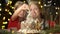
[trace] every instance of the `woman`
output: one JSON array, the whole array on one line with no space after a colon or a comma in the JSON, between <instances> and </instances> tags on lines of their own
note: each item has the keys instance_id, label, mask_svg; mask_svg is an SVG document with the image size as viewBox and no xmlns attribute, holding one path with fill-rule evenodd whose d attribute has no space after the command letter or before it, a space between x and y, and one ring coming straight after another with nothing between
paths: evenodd
<instances>
[{"instance_id":1,"label":"woman","mask_svg":"<svg viewBox=\"0 0 60 34\"><path fill-rule=\"evenodd\" d=\"M50 22L47 20L42 19L41 16L42 18L41 13L41 9L39 4L35 1L31 1L29 5L30 5L30 11L31 15L30 16L34 19L37 21L38 21L38 25L40 25L40 28L37 26L37 29L41 29L45 29L49 27L49 23L50 23L50 27L53 27L54 29L55 23L56 22L50 21ZM38 20L36 20L36 19L37 19ZM33 26L33 25L32 24L32 26Z\"/></svg>"},{"instance_id":2,"label":"woman","mask_svg":"<svg viewBox=\"0 0 60 34\"><path fill-rule=\"evenodd\" d=\"M35 27L33 28L39 29L43 29L43 25L42 25L44 21L41 17L40 13L41 15L41 9L38 3L36 2L32 2L34 1L30 2L30 6L31 16L36 22ZM33 26L32 24L31 28ZM38 25L39 25L39 26L38 27Z\"/></svg>"},{"instance_id":3,"label":"woman","mask_svg":"<svg viewBox=\"0 0 60 34\"><path fill-rule=\"evenodd\" d=\"M25 20L26 25L25 23L25 28L36 29L40 30L38 29L44 29L45 25L45 22L43 18L42 20L40 13L41 15L41 9L39 4L35 1L31 1L29 4L30 10L29 14L28 14L26 22ZM44 25L43 26L43 24L44 24ZM47 25L46 24L46 26L47 26ZM27 26L28 26L28 27L27 28Z\"/></svg>"},{"instance_id":4,"label":"woman","mask_svg":"<svg viewBox=\"0 0 60 34\"><path fill-rule=\"evenodd\" d=\"M14 10L15 11L10 20L8 25L8 29L16 28L18 31L21 27L20 23L21 24L20 22L24 20L25 20L26 14L27 14L26 10L28 10L28 5L22 2L18 1L19 2L16 2Z\"/></svg>"}]
</instances>

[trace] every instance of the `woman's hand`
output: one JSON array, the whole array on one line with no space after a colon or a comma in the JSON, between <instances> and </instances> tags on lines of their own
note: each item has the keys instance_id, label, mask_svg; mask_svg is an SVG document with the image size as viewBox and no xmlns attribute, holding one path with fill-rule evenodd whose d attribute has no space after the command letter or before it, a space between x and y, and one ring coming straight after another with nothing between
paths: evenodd
<instances>
[{"instance_id":1,"label":"woman's hand","mask_svg":"<svg viewBox=\"0 0 60 34\"><path fill-rule=\"evenodd\" d=\"M27 4L23 4L20 8L22 10L29 10L29 6Z\"/></svg>"},{"instance_id":2,"label":"woman's hand","mask_svg":"<svg viewBox=\"0 0 60 34\"><path fill-rule=\"evenodd\" d=\"M20 17L25 17L27 13L27 10L29 10L29 8L27 4L23 4L19 9L20 9L20 11L18 15Z\"/></svg>"},{"instance_id":3,"label":"woman's hand","mask_svg":"<svg viewBox=\"0 0 60 34\"><path fill-rule=\"evenodd\" d=\"M30 9L29 8L27 4L23 4L23 5L18 7L17 10L15 10L14 14L13 14L11 19L14 21L16 18L21 17L25 16L25 12L20 12L22 11ZM21 16L21 15L22 15L23 16Z\"/></svg>"}]
</instances>

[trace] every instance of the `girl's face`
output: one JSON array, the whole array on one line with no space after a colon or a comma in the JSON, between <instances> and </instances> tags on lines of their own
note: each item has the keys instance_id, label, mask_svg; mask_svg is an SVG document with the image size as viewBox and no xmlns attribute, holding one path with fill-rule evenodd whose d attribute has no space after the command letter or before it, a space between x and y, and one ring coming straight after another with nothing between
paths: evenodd
<instances>
[{"instance_id":1,"label":"girl's face","mask_svg":"<svg viewBox=\"0 0 60 34\"><path fill-rule=\"evenodd\" d=\"M25 18L27 13L25 10L21 10L19 14L17 15L20 17ZM22 6L21 4L20 8Z\"/></svg>"},{"instance_id":2,"label":"girl's face","mask_svg":"<svg viewBox=\"0 0 60 34\"><path fill-rule=\"evenodd\" d=\"M19 13L19 17L23 17L24 18L26 14L26 11L22 11Z\"/></svg>"},{"instance_id":3,"label":"girl's face","mask_svg":"<svg viewBox=\"0 0 60 34\"><path fill-rule=\"evenodd\" d=\"M24 17L24 11L22 9L18 15L20 17ZM18 8L22 6L20 5L19 5L17 9L20 9Z\"/></svg>"},{"instance_id":4,"label":"girl's face","mask_svg":"<svg viewBox=\"0 0 60 34\"><path fill-rule=\"evenodd\" d=\"M37 5L33 4L30 5L31 16L35 18L39 16L40 15L39 8L38 9Z\"/></svg>"}]
</instances>

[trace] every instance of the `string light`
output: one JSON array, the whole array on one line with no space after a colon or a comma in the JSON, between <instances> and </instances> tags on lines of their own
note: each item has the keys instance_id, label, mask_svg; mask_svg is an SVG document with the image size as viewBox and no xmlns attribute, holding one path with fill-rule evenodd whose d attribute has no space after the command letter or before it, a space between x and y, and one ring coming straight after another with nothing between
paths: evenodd
<instances>
[{"instance_id":1,"label":"string light","mask_svg":"<svg viewBox=\"0 0 60 34\"><path fill-rule=\"evenodd\" d=\"M60 9L58 6L58 11Z\"/></svg>"},{"instance_id":2,"label":"string light","mask_svg":"<svg viewBox=\"0 0 60 34\"><path fill-rule=\"evenodd\" d=\"M10 19L7 20L10 21Z\"/></svg>"},{"instance_id":3,"label":"string light","mask_svg":"<svg viewBox=\"0 0 60 34\"><path fill-rule=\"evenodd\" d=\"M9 10L7 9L4 10L7 12L9 12Z\"/></svg>"},{"instance_id":4,"label":"string light","mask_svg":"<svg viewBox=\"0 0 60 34\"><path fill-rule=\"evenodd\" d=\"M48 1L48 3L51 3L53 1Z\"/></svg>"},{"instance_id":5,"label":"string light","mask_svg":"<svg viewBox=\"0 0 60 34\"><path fill-rule=\"evenodd\" d=\"M52 34L54 33L50 33L48 34Z\"/></svg>"},{"instance_id":6,"label":"string light","mask_svg":"<svg viewBox=\"0 0 60 34\"><path fill-rule=\"evenodd\" d=\"M9 22L3 22L3 24L7 24Z\"/></svg>"},{"instance_id":7,"label":"string light","mask_svg":"<svg viewBox=\"0 0 60 34\"><path fill-rule=\"evenodd\" d=\"M58 9L56 6L55 9Z\"/></svg>"},{"instance_id":8,"label":"string light","mask_svg":"<svg viewBox=\"0 0 60 34\"><path fill-rule=\"evenodd\" d=\"M53 4L56 5L56 3Z\"/></svg>"},{"instance_id":9,"label":"string light","mask_svg":"<svg viewBox=\"0 0 60 34\"><path fill-rule=\"evenodd\" d=\"M2 10L0 7L0 12Z\"/></svg>"},{"instance_id":10,"label":"string light","mask_svg":"<svg viewBox=\"0 0 60 34\"><path fill-rule=\"evenodd\" d=\"M55 13L58 14L58 12Z\"/></svg>"},{"instance_id":11,"label":"string light","mask_svg":"<svg viewBox=\"0 0 60 34\"><path fill-rule=\"evenodd\" d=\"M13 15L11 14L13 13L9 12L10 15Z\"/></svg>"},{"instance_id":12,"label":"string light","mask_svg":"<svg viewBox=\"0 0 60 34\"><path fill-rule=\"evenodd\" d=\"M7 6L10 4L12 4L12 1L8 1Z\"/></svg>"},{"instance_id":13,"label":"string light","mask_svg":"<svg viewBox=\"0 0 60 34\"><path fill-rule=\"evenodd\" d=\"M25 3L27 1L22 1Z\"/></svg>"},{"instance_id":14,"label":"string light","mask_svg":"<svg viewBox=\"0 0 60 34\"><path fill-rule=\"evenodd\" d=\"M9 4L12 4L12 1L9 1Z\"/></svg>"},{"instance_id":15,"label":"string light","mask_svg":"<svg viewBox=\"0 0 60 34\"><path fill-rule=\"evenodd\" d=\"M14 30L12 30L12 33L14 33Z\"/></svg>"},{"instance_id":16,"label":"string light","mask_svg":"<svg viewBox=\"0 0 60 34\"><path fill-rule=\"evenodd\" d=\"M7 7L9 5L9 1L7 1Z\"/></svg>"},{"instance_id":17,"label":"string light","mask_svg":"<svg viewBox=\"0 0 60 34\"><path fill-rule=\"evenodd\" d=\"M7 5L8 7L8 4Z\"/></svg>"},{"instance_id":18,"label":"string light","mask_svg":"<svg viewBox=\"0 0 60 34\"><path fill-rule=\"evenodd\" d=\"M42 8L43 8L42 4L41 7Z\"/></svg>"},{"instance_id":19,"label":"string light","mask_svg":"<svg viewBox=\"0 0 60 34\"><path fill-rule=\"evenodd\" d=\"M1 7L1 2L0 5Z\"/></svg>"},{"instance_id":20,"label":"string light","mask_svg":"<svg viewBox=\"0 0 60 34\"><path fill-rule=\"evenodd\" d=\"M9 6L13 9L15 8L13 6Z\"/></svg>"},{"instance_id":21,"label":"string light","mask_svg":"<svg viewBox=\"0 0 60 34\"><path fill-rule=\"evenodd\" d=\"M6 8L5 11L8 11Z\"/></svg>"},{"instance_id":22,"label":"string light","mask_svg":"<svg viewBox=\"0 0 60 34\"><path fill-rule=\"evenodd\" d=\"M3 30L5 27L5 25L3 25L2 28Z\"/></svg>"},{"instance_id":23,"label":"string light","mask_svg":"<svg viewBox=\"0 0 60 34\"><path fill-rule=\"evenodd\" d=\"M6 5L9 5L9 1L8 4Z\"/></svg>"},{"instance_id":24,"label":"string light","mask_svg":"<svg viewBox=\"0 0 60 34\"><path fill-rule=\"evenodd\" d=\"M38 3L39 4L41 4L40 0Z\"/></svg>"},{"instance_id":25,"label":"string light","mask_svg":"<svg viewBox=\"0 0 60 34\"><path fill-rule=\"evenodd\" d=\"M9 12L9 10L4 10L7 12Z\"/></svg>"},{"instance_id":26,"label":"string light","mask_svg":"<svg viewBox=\"0 0 60 34\"><path fill-rule=\"evenodd\" d=\"M46 4L43 5L46 6Z\"/></svg>"},{"instance_id":27,"label":"string light","mask_svg":"<svg viewBox=\"0 0 60 34\"><path fill-rule=\"evenodd\" d=\"M4 21L6 17L3 17L3 19Z\"/></svg>"},{"instance_id":28,"label":"string light","mask_svg":"<svg viewBox=\"0 0 60 34\"><path fill-rule=\"evenodd\" d=\"M15 8L13 6L9 6L13 9Z\"/></svg>"},{"instance_id":29,"label":"string light","mask_svg":"<svg viewBox=\"0 0 60 34\"><path fill-rule=\"evenodd\" d=\"M1 13L0 15L1 17Z\"/></svg>"},{"instance_id":30,"label":"string light","mask_svg":"<svg viewBox=\"0 0 60 34\"><path fill-rule=\"evenodd\" d=\"M58 7L56 7L54 8L59 10L60 8Z\"/></svg>"}]
</instances>

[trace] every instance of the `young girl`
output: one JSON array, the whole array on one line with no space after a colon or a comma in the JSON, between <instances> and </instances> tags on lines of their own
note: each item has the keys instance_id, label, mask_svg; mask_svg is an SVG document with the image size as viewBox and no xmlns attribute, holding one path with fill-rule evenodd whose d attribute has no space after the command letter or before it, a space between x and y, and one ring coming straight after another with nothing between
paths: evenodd
<instances>
[{"instance_id":1,"label":"young girl","mask_svg":"<svg viewBox=\"0 0 60 34\"><path fill-rule=\"evenodd\" d=\"M26 13L28 12L24 11L28 9L28 5L22 2L18 1L19 2L16 2L14 10L15 11L10 20L8 25L8 29L16 28L18 31L21 27L21 23L20 22L24 20L25 20L26 16Z\"/></svg>"},{"instance_id":2,"label":"young girl","mask_svg":"<svg viewBox=\"0 0 60 34\"><path fill-rule=\"evenodd\" d=\"M25 21L24 20L25 23L22 22L23 26L22 24L22 29L28 28L31 29L43 29L44 27L43 23L45 23L44 20L43 18L42 20L40 13L41 15L41 10L39 4L37 2L31 1L29 4L29 6L30 10L28 15Z\"/></svg>"}]
</instances>

